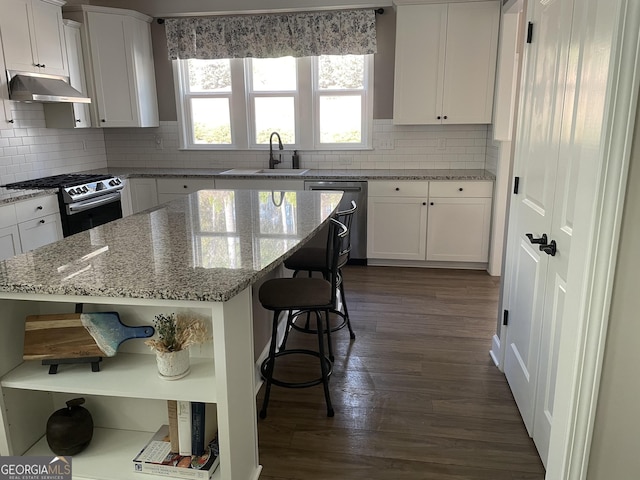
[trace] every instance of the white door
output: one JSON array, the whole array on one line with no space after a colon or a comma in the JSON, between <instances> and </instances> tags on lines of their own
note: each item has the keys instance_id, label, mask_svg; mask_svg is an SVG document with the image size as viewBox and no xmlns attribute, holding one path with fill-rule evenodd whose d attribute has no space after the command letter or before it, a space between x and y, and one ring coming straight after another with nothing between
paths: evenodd
<instances>
[{"instance_id":1,"label":"white door","mask_svg":"<svg viewBox=\"0 0 640 480\"><path fill-rule=\"evenodd\" d=\"M528 431L533 437L542 459L546 463L550 430L553 414L553 400L558 338L566 280L566 260L569 256L571 215L575 190L572 180L575 172L560 154L563 139L561 129L565 107L565 89L568 67L568 48L571 32L567 27L572 21L573 3L560 0L538 0L531 3L529 18L534 24L532 43L528 48L524 76L527 80L523 86L523 106L520 122L514 175L520 177L519 193L513 196L509 240L513 247L510 268L512 272L508 305L509 319L506 340L505 373ZM546 234L546 244L556 240L558 251L554 257L542 250L537 242Z\"/></svg>"}]
</instances>

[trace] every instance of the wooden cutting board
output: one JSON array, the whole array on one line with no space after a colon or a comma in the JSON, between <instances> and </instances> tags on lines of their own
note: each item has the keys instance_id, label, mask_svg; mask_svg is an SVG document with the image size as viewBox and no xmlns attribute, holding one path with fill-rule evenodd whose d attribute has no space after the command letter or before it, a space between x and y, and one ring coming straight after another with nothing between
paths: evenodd
<instances>
[{"instance_id":1,"label":"wooden cutting board","mask_svg":"<svg viewBox=\"0 0 640 480\"><path fill-rule=\"evenodd\" d=\"M121 321L117 312L94 312L92 313L77 313L42 315L35 315L26 317L23 358L27 360L40 359L55 359L93 357L110 357L115 355L120 344L126 340L133 338L149 338L156 332L152 326L144 326L132 327L124 325Z\"/></svg>"}]
</instances>

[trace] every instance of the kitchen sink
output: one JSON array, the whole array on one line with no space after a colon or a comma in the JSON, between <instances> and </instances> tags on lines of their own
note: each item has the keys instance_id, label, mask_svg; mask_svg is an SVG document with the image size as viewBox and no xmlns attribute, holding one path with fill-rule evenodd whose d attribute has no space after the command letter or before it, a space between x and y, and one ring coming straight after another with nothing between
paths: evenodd
<instances>
[{"instance_id":1,"label":"kitchen sink","mask_svg":"<svg viewBox=\"0 0 640 480\"><path fill-rule=\"evenodd\" d=\"M264 176L273 175L301 175L307 172L310 169L232 169L221 172L222 175L266 175Z\"/></svg>"}]
</instances>

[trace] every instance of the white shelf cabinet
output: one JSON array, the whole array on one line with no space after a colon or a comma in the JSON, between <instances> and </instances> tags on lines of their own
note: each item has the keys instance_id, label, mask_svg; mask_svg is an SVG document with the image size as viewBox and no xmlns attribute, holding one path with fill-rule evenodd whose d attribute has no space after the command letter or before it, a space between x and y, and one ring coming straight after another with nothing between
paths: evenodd
<instances>
[{"instance_id":1,"label":"white shelf cabinet","mask_svg":"<svg viewBox=\"0 0 640 480\"><path fill-rule=\"evenodd\" d=\"M86 398L85 407L91 412L94 422L94 436L88 448L73 458L73 479L110 480L139 479L140 474L134 472L132 460L160 426L167 423L167 399L216 403L220 446L220 464L213 478L217 480L232 480L237 478L257 480L261 470L258 463L253 340L251 287L226 302L195 302L152 299L102 298L75 296L0 293L0 306L3 312L3 334L0 338L0 455L52 455L45 438L46 419L67 400L79 396ZM126 325L149 325L157 313L185 312L205 320L212 334L212 341L191 349L191 373L182 379L169 382L159 378L154 355L141 339L128 340L120 346L116 355L103 359L99 372L92 372L88 364L62 365L56 375L49 375L47 367L36 361L23 361L22 354L26 315L74 311L75 303L82 303L86 311L117 311Z\"/></svg>"},{"instance_id":2,"label":"white shelf cabinet","mask_svg":"<svg viewBox=\"0 0 640 480\"><path fill-rule=\"evenodd\" d=\"M427 217L428 182L377 181L368 183L367 238L367 258L372 259L415 260L425 260Z\"/></svg>"},{"instance_id":3,"label":"white shelf cabinet","mask_svg":"<svg viewBox=\"0 0 640 480\"><path fill-rule=\"evenodd\" d=\"M87 70L89 91L93 101L90 107L93 125L100 127L155 127L159 125L155 78L150 29L151 17L130 10L82 5L65 7L65 17L84 24L83 48Z\"/></svg>"},{"instance_id":4,"label":"white shelf cabinet","mask_svg":"<svg viewBox=\"0 0 640 480\"><path fill-rule=\"evenodd\" d=\"M81 24L65 18L64 22L65 45L69 68L69 84L75 89L87 97L89 96L86 80L81 37ZM85 103L44 103L45 124L49 128L91 128L90 111L89 104Z\"/></svg>"},{"instance_id":5,"label":"white shelf cabinet","mask_svg":"<svg viewBox=\"0 0 640 480\"><path fill-rule=\"evenodd\" d=\"M431 182L429 200L429 210L428 215L426 261L469 262L488 262L493 182L468 182L442 181L440 182Z\"/></svg>"},{"instance_id":6,"label":"white shelf cabinet","mask_svg":"<svg viewBox=\"0 0 640 480\"><path fill-rule=\"evenodd\" d=\"M394 100L394 124L490 124L492 119L492 113L500 6L498 1L472 2L408 5L398 5L397 13Z\"/></svg>"},{"instance_id":7,"label":"white shelf cabinet","mask_svg":"<svg viewBox=\"0 0 640 480\"><path fill-rule=\"evenodd\" d=\"M66 51L64 45L64 37L61 7L65 2L57 0L0 0L0 31L2 38L6 68L12 70L68 76L68 69Z\"/></svg>"},{"instance_id":8,"label":"white shelf cabinet","mask_svg":"<svg viewBox=\"0 0 640 480\"><path fill-rule=\"evenodd\" d=\"M215 189L215 180L212 178L205 179L185 178L158 178L157 181L158 203L161 204L168 202L203 189Z\"/></svg>"}]
</instances>

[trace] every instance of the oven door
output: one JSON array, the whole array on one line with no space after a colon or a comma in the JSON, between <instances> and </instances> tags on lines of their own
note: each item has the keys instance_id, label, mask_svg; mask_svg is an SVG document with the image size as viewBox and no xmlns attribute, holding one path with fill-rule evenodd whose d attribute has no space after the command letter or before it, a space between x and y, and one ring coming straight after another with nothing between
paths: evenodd
<instances>
[{"instance_id":1,"label":"oven door","mask_svg":"<svg viewBox=\"0 0 640 480\"><path fill-rule=\"evenodd\" d=\"M81 232L117 219L122 218L121 196L120 191L93 198L87 200L66 205L64 214L62 216L63 233L65 237Z\"/></svg>"}]
</instances>

